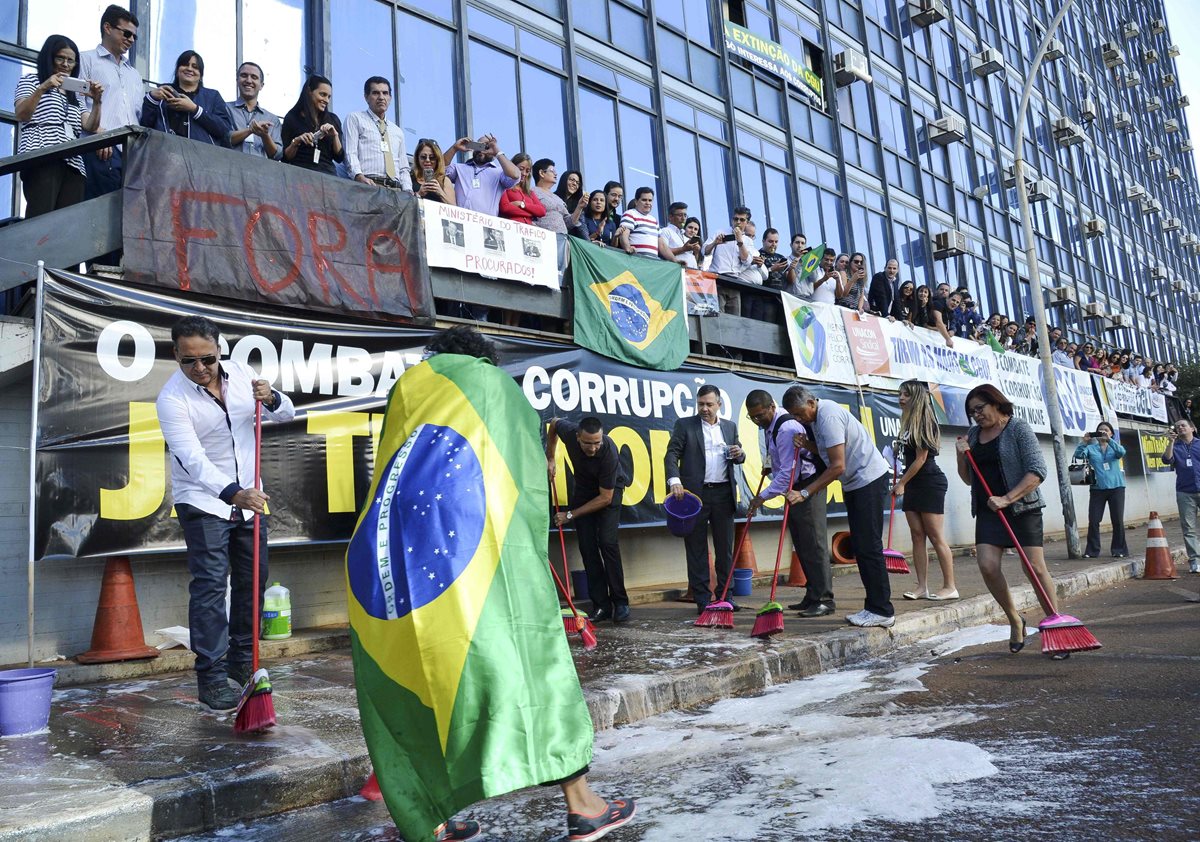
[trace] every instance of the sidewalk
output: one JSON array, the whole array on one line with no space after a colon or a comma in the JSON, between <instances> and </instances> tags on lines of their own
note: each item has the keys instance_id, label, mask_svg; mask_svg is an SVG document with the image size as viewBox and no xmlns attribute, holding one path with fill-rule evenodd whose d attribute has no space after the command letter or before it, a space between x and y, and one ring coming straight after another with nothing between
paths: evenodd
<instances>
[{"instance_id":1,"label":"sidewalk","mask_svg":"<svg viewBox=\"0 0 1200 842\"><path fill-rule=\"evenodd\" d=\"M269 660L279 726L261 736L235 738L230 717L203 712L196 703L194 675L187 671L56 689L49 732L0 740L0 840L125 839L162 838L226 826L242 820L342 798L358 792L370 769L361 734L344 629L308 637L336 649ZM895 647L971 625L1001 621L971 556L956 555L956 573L961 599L953 602L906 601L899 595L913 586L913 576L891 576L897 623L892 629L856 629L845 624L843 616L861 609L863 591L857 575L838 575L833 582L839 611L829 617L803 621L788 611L784 633L764 644L749 637L755 609L767 600L768 587L758 584L753 595L739 600L748 609L737 613L733 631L695 628L692 604L660 601L634 604L632 622L622 626L604 624L598 629L599 647L589 654L573 643L576 663L596 728L610 728L673 709L706 703L884 654ZM1068 609L1073 596L1114 586L1141 573L1145 530L1129 533L1134 558L1067 561L1065 543L1047 545L1046 554ZM1005 570L1019 605L1029 608L1030 623L1038 616L1032 590L1021 573L1019 558L1005 556ZM1166 587L1196 592L1200 577L1190 577L1177 555L1178 582L1129 583L1129 587ZM800 600L803 589L780 587L778 600L785 605ZM1182 544L1178 521L1165 524L1172 549Z\"/></svg>"}]
</instances>

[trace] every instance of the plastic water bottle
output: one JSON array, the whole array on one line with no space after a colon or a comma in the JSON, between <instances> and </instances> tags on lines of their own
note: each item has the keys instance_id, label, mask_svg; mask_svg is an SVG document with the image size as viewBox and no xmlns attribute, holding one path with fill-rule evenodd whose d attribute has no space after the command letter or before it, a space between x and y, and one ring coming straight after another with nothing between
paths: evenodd
<instances>
[{"instance_id":1,"label":"plastic water bottle","mask_svg":"<svg viewBox=\"0 0 1200 842\"><path fill-rule=\"evenodd\" d=\"M290 638L292 634L292 625L290 595L290 591L276 581L271 587L267 589L264 596L262 618L262 639L276 640Z\"/></svg>"}]
</instances>

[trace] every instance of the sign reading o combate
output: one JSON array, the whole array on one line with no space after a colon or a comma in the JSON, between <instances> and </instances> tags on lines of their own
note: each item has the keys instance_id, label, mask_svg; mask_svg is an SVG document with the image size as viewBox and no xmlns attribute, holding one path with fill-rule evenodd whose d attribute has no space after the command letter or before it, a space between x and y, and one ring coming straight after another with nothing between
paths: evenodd
<instances>
[{"instance_id":1,"label":"sign reading o combate","mask_svg":"<svg viewBox=\"0 0 1200 842\"><path fill-rule=\"evenodd\" d=\"M821 76L805 65L801 58L793 56L780 44L754 34L745 28L726 19L724 25L726 50L753 63L785 80L823 103L823 85Z\"/></svg>"}]
</instances>

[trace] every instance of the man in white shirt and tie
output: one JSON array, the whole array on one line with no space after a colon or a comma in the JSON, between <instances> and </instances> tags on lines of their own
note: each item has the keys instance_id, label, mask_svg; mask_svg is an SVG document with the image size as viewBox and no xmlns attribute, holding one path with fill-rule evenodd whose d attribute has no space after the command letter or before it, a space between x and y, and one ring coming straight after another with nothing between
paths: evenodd
<instances>
[{"instance_id":1,"label":"man in white shirt and tie","mask_svg":"<svg viewBox=\"0 0 1200 842\"><path fill-rule=\"evenodd\" d=\"M386 118L392 99L390 83L384 77L372 76L364 84L364 96L369 109L352 113L344 120L344 133L347 168L352 178L364 184L373 184L412 193L411 172L402 128Z\"/></svg>"}]
</instances>

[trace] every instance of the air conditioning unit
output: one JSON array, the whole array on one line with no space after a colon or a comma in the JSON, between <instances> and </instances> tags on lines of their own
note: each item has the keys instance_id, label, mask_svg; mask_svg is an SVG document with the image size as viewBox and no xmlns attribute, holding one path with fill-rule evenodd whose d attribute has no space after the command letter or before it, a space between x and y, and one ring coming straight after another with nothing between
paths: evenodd
<instances>
[{"instance_id":1,"label":"air conditioning unit","mask_svg":"<svg viewBox=\"0 0 1200 842\"><path fill-rule=\"evenodd\" d=\"M1185 292L1185 281L1178 279L1171 282L1171 290L1174 292Z\"/></svg>"},{"instance_id":2,"label":"air conditioning unit","mask_svg":"<svg viewBox=\"0 0 1200 842\"><path fill-rule=\"evenodd\" d=\"M1192 303L1200 303L1200 292L1194 292L1189 295L1189 301Z\"/></svg>"},{"instance_id":3,"label":"air conditioning unit","mask_svg":"<svg viewBox=\"0 0 1200 842\"><path fill-rule=\"evenodd\" d=\"M1125 315L1118 313L1113 313L1108 316L1108 320L1110 321L1110 327L1107 329L1120 329L1128 326Z\"/></svg>"},{"instance_id":4,"label":"air conditioning unit","mask_svg":"<svg viewBox=\"0 0 1200 842\"><path fill-rule=\"evenodd\" d=\"M1190 99L1188 95L1184 94L1179 96L1176 101L1176 107L1182 109L1190 106Z\"/></svg>"},{"instance_id":5,"label":"air conditioning unit","mask_svg":"<svg viewBox=\"0 0 1200 842\"><path fill-rule=\"evenodd\" d=\"M1145 188L1139 183L1134 182L1127 185L1126 194L1128 199L1132 200L1141 198L1145 196Z\"/></svg>"},{"instance_id":6,"label":"air conditioning unit","mask_svg":"<svg viewBox=\"0 0 1200 842\"><path fill-rule=\"evenodd\" d=\"M1162 76L1162 83L1163 87L1171 87L1177 85L1177 76L1173 73L1167 73Z\"/></svg>"},{"instance_id":7,"label":"air conditioning unit","mask_svg":"<svg viewBox=\"0 0 1200 842\"><path fill-rule=\"evenodd\" d=\"M1124 86L1127 88L1132 88L1141 85L1142 80L1139 72L1134 70L1130 70L1123 77Z\"/></svg>"},{"instance_id":8,"label":"air conditioning unit","mask_svg":"<svg viewBox=\"0 0 1200 842\"><path fill-rule=\"evenodd\" d=\"M970 63L971 69L976 75L983 77L1004 70L1003 58L999 50L989 47L971 56Z\"/></svg>"},{"instance_id":9,"label":"air conditioning unit","mask_svg":"<svg viewBox=\"0 0 1200 842\"><path fill-rule=\"evenodd\" d=\"M1181 152L1190 152L1194 149L1194 145L1192 141L1188 140L1183 140L1180 144L1179 148Z\"/></svg>"},{"instance_id":10,"label":"air conditioning unit","mask_svg":"<svg viewBox=\"0 0 1200 842\"><path fill-rule=\"evenodd\" d=\"M934 255L937 260L961 255L966 253L967 249L966 235L958 230L950 230L937 233L934 238Z\"/></svg>"},{"instance_id":11,"label":"air conditioning unit","mask_svg":"<svg viewBox=\"0 0 1200 842\"><path fill-rule=\"evenodd\" d=\"M1180 129L1180 124L1178 118L1169 118L1163 122L1163 131L1169 134L1178 132Z\"/></svg>"},{"instance_id":12,"label":"air conditioning unit","mask_svg":"<svg viewBox=\"0 0 1200 842\"><path fill-rule=\"evenodd\" d=\"M948 114L938 119L929 122L927 128L929 139L933 142L944 145L965 140L966 127L964 119L954 114Z\"/></svg>"},{"instance_id":13,"label":"air conditioning unit","mask_svg":"<svg viewBox=\"0 0 1200 842\"><path fill-rule=\"evenodd\" d=\"M1181 220L1177 217L1168 217L1163 220L1162 226L1163 232L1173 232L1181 229Z\"/></svg>"},{"instance_id":14,"label":"air conditioning unit","mask_svg":"<svg viewBox=\"0 0 1200 842\"><path fill-rule=\"evenodd\" d=\"M1119 111L1114 119L1114 127L1118 129L1128 129L1132 127L1132 118L1129 112L1125 111Z\"/></svg>"},{"instance_id":15,"label":"air conditioning unit","mask_svg":"<svg viewBox=\"0 0 1200 842\"><path fill-rule=\"evenodd\" d=\"M1047 179L1039 179L1030 183L1027 190L1028 196L1028 201L1033 202L1045 201L1052 198L1054 193L1054 185Z\"/></svg>"},{"instance_id":16,"label":"air conditioning unit","mask_svg":"<svg viewBox=\"0 0 1200 842\"><path fill-rule=\"evenodd\" d=\"M1098 115L1098 108L1095 100L1087 96L1083 101L1080 107L1080 116L1083 121L1088 122L1094 121Z\"/></svg>"},{"instance_id":17,"label":"air conditioning unit","mask_svg":"<svg viewBox=\"0 0 1200 842\"><path fill-rule=\"evenodd\" d=\"M944 0L908 0L909 19L915 27L923 28L945 20L948 16L948 11Z\"/></svg>"},{"instance_id":18,"label":"air conditioning unit","mask_svg":"<svg viewBox=\"0 0 1200 842\"><path fill-rule=\"evenodd\" d=\"M1167 169L1166 178L1172 181L1182 179L1182 174L1180 166L1172 166Z\"/></svg>"},{"instance_id":19,"label":"air conditioning unit","mask_svg":"<svg viewBox=\"0 0 1200 842\"><path fill-rule=\"evenodd\" d=\"M856 81L862 81L869 84L873 81L869 71L867 57L857 50L848 49L834 56L834 73L837 86L844 87Z\"/></svg>"},{"instance_id":20,"label":"air conditioning unit","mask_svg":"<svg viewBox=\"0 0 1200 842\"><path fill-rule=\"evenodd\" d=\"M1181 248L1190 248L1200 243L1200 239L1194 234L1186 232L1179 237L1179 244Z\"/></svg>"},{"instance_id":21,"label":"air conditioning unit","mask_svg":"<svg viewBox=\"0 0 1200 842\"><path fill-rule=\"evenodd\" d=\"M1164 18L1156 18L1151 20L1150 25L1150 32L1155 35L1165 34L1166 30L1166 22Z\"/></svg>"},{"instance_id":22,"label":"air conditioning unit","mask_svg":"<svg viewBox=\"0 0 1200 842\"><path fill-rule=\"evenodd\" d=\"M1053 125L1053 134L1055 139L1060 145L1067 146L1082 143L1085 139L1084 129L1068 118L1064 118L1056 119Z\"/></svg>"},{"instance_id":23,"label":"air conditioning unit","mask_svg":"<svg viewBox=\"0 0 1200 842\"><path fill-rule=\"evenodd\" d=\"M1156 161L1162 159L1163 155L1161 147L1155 146L1149 146L1146 151L1146 156L1148 161Z\"/></svg>"},{"instance_id":24,"label":"air conditioning unit","mask_svg":"<svg viewBox=\"0 0 1200 842\"><path fill-rule=\"evenodd\" d=\"M1051 38L1048 43L1044 57L1045 61L1054 61L1062 58L1065 54L1065 46L1062 41L1056 38Z\"/></svg>"},{"instance_id":25,"label":"air conditioning unit","mask_svg":"<svg viewBox=\"0 0 1200 842\"><path fill-rule=\"evenodd\" d=\"M1165 280L1167 276L1166 269L1162 264L1158 264L1151 268L1150 276L1152 280Z\"/></svg>"},{"instance_id":26,"label":"air conditioning unit","mask_svg":"<svg viewBox=\"0 0 1200 842\"><path fill-rule=\"evenodd\" d=\"M1145 111L1148 113L1156 112L1162 108L1162 100L1158 95L1148 97L1145 101Z\"/></svg>"},{"instance_id":27,"label":"air conditioning unit","mask_svg":"<svg viewBox=\"0 0 1200 842\"><path fill-rule=\"evenodd\" d=\"M1153 48L1149 48L1143 54L1143 61L1146 63L1153 63L1159 61L1159 55L1157 50Z\"/></svg>"},{"instance_id":28,"label":"air conditioning unit","mask_svg":"<svg viewBox=\"0 0 1200 842\"><path fill-rule=\"evenodd\" d=\"M1065 286L1052 288L1051 292L1053 299L1049 304L1053 307L1076 303L1076 294L1074 288Z\"/></svg>"},{"instance_id":29,"label":"air conditioning unit","mask_svg":"<svg viewBox=\"0 0 1200 842\"><path fill-rule=\"evenodd\" d=\"M1143 215L1150 215L1153 211L1153 205L1151 200L1147 197L1143 197L1139 202L1139 206L1140 210Z\"/></svg>"},{"instance_id":30,"label":"air conditioning unit","mask_svg":"<svg viewBox=\"0 0 1200 842\"><path fill-rule=\"evenodd\" d=\"M1123 65L1125 62L1124 54L1117 41L1107 41L1101 46L1103 63L1110 69Z\"/></svg>"},{"instance_id":31,"label":"air conditioning unit","mask_svg":"<svg viewBox=\"0 0 1200 842\"><path fill-rule=\"evenodd\" d=\"M1178 57L1180 54L1180 48L1177 44L1173 44L1168 47L1166 52L1168 57Z\"/></svg>"},{"instance_id":32,"label":"air conditioning unit","mask_svg":"<svg viewBox=\"0 0 1200 842\"><path fill-rule=\"evenodd\" d=\"M1156 198L1150 198L1148 201L1149 208L1148 213L1155 214L1161 213L1163 209L1161 202Z\"/></svg>"},{"instance_id":33,"label":"air conditioning unit","mask_svg":"<svg viewBox=\"0 0 1200 842\"><path fill-rule=\"evenodd\" d=\"M1140 33L1140 26L1134 21L1127 21L1122 28L1122 32L1126 40L1136 38Z\"/></svg>"},{"instance_id":34,"label":"air conditioning unit","mask_svg":"<svg viewBox=\"0 0 1200 842\"><path fill-rule=\"evenodd\" d=\"M1105 220L1101 218L1094 218L1083 221L1082 230L1085 238L1093 238L1107 234L1107 224Z\"/></svg>"},{"instance_id":35,"label":"air conditioning unit","mask_svg":"<svg viewBox=\"0 0 1200 842\"><path fill-rule=\"evenodd\" d=\"M1011 165L1003 168L1001 181L1004 188L1011 189L1016 187L1015 165ZM1035 177L1035 175L1027 163L1024 167L1027 186L1032 184Z\"/></svg>"},{"instance_id":36,"label":"air conditioning unit","mask_svg":"<svg viewBox=\"0 0 1200 842\"><path fill-rule=\"evenodd\" d=\"M1084 305L1084 319L1104 318L1105 314L1103 310L1103 304L1099 302L1091 302Z\"/></svg>"}]
</instances>

